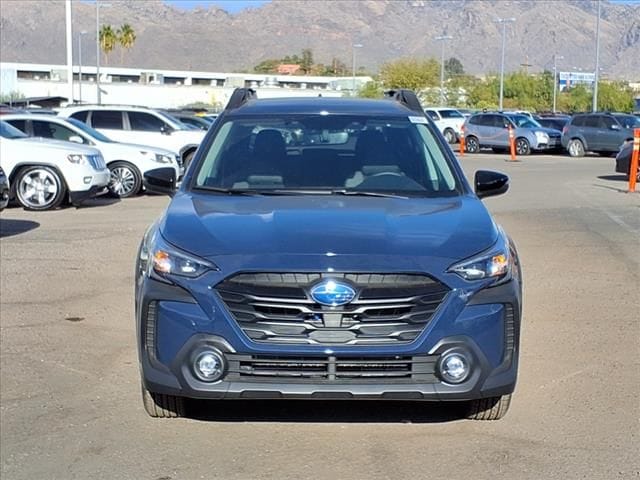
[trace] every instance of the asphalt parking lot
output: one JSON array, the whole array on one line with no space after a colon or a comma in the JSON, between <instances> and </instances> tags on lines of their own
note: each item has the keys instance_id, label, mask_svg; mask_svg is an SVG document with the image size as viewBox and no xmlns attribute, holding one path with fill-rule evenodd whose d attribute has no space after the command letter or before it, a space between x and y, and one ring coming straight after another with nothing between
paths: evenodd
<instances>
[{"instance_id":1,"label":"asphalt parking lot","mask_svg":"<svg viewBox=\"0 0 640 480\"><path fill-rule=\"evenodd\" d=\"M502 154L465 155L461 161L468 174L480 168L499 170L512 176L510 193L485 202L518 245L526 280L519 383L509 414L498 422L475 422L457 419L453 410L420 403L254 402L202 402L196 405L194 419L156 420L145 415L140 399L133 313L133 276L135 251L145 227L161 212L169 199L145 196L109 204L100 198L79 209L70 208L36 214L12 207L0 215L0 421L1 479L123 479L154 480L205 479L502 479L640 479L640 255L640 193L627 194L625 178L613 172L614 158L531 156L510 164Z\"/></svg>"}]
</instances>

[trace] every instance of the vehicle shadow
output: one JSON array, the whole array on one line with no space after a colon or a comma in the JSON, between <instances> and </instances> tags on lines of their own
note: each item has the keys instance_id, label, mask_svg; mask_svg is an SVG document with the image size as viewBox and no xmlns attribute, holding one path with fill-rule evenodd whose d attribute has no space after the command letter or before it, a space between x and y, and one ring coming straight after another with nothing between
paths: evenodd
<instances>
[{"instance_id":1,"label":"vehicle shadow","mask_svg":"<svg viewBox=\"0 0 640 480\"><path fill-rule=\"evenodd\" d=\"M441 423L464 419L464 403L453 402L446 405L436 402L361 401L284 400L190 400L188 404L188 417L195 420L211 422L258 422L307 423L405 423L414 424Z\"/></svg>"},{"instance_id":2,"label":"vehicle shadow","mask_svg":"<svg viewBox=\"0 0 640 480\"><path fill-rule=\"evenodd\" d=\"M619 181L628 182L628 178L627 175L623 174L620 174L616 175L603 175L596 177L599 179L604 180Z\"/></svg>"},{"instance_id":3,"label":"vehicle shadow","mask_svg":"<svg viewBox=\"0 0 640 480\"><path fill-rule=\"evenodd\" d=\"M28 220L6 219L0 218L0 238L8 237L18 235L35 229L39 227L40 223L33 221Z\"/></svg>"},{"instance_id":4,"label":"vehicle shadow","mask_svg":"<svg viewBox=\"0 0 640 480\"><path fill-rule=\"evenodd\" d=\"M104 195L92 198L84 201L79 205L75 208L83 209L84 208L92 208L106 206L115 204L121 202L121 199Z\"/></svg>"}]
</instances>

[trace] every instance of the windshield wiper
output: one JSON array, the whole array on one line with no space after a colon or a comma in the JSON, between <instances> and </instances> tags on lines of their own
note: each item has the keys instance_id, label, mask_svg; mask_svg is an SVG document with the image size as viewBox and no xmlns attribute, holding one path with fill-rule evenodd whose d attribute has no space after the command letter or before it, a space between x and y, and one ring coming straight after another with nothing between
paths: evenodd
<instances>
[{"instance_id":1,"label":"windshield wiper","mask_svg":"<svg viewBox=\"0 0 640 480\"><path fill-rule=\"evenodd\" d=\"M394 198L399 198L406 199L409 197L401 195L390 193L375 192L367 191L352 190L340 189L335 190L331 190L331 194L337 195L358 196L369 196L373 197Z\"/></svg>"},{"instance_id":2,"label":"windshield wiper","mask_svg":"<svg viewBox=\"0 0 640 480\"><path fill-rule=\"evenodd\" d=\"M247 196L270 195L276 196L277 195L296 195L300 192L293 191L264 189L265 190L249 189L243 189L225 188L206 186L197 186L192 188L195 190L200 190L213 192L230 195L243 195Z\"/></svg>"}]
</instances>

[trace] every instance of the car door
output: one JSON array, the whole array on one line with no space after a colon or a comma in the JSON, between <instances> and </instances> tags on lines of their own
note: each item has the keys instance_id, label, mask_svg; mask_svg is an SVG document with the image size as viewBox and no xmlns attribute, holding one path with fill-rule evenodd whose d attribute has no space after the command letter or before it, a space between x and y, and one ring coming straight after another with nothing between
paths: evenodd
<instances>
[{"instance_id":1,"label":"car door","mask_svg":"<svg viewBox=\"0 0 640 480\"><path fill-rule=\"evenodd\" d=\"M131 134L135 135L135 143L146 145L152 145L171 150L175 150L171 137L171 133L173 129L169 124L165 122L159 117L147 112L133 111L127 111L129 130Z\"/></svg>"},{"instance_id":2,"label":"car door","mask_svg":"<svg viewBox=\"0 0 640 480\"><path fill-rule=\"evenodd\" d=\"M495 114L497 115L492 115L492 127L493 145L500 147L509 147L509 126L515 128L507 117L503 115Z\"/></svg>"},{"instance_id":3,"label":"car door","mask_svg":"<svg viewBox=\"0 0 640 480\"><path fill-rule=\"evenodd\" d=\"M472 122L471 122L474 126L474 131L478 138L480 145L484 147L490 145L491 125L491 114L483 114L472 117Z\"/></svg>"},{"instance_id":4,"label":"car door","mask_svg":"<svg viewBox=\"0 0 640 480\"><path fill-rule=\"evenodd\" d=\"M600 120L601 115L586 115L584 119L583 135L587 143L586 148L591 151L597 151L602 149L603 142L604 124Z\"/></svg>"},{"instance_id":5,"label":"car door","mask_svg":"<svg viewBox=\"0 0 640 480\"><path fill-rule=\"evenodd\" d=\"M120 142L134 142L134 135L130 132L125 130L124 118L123 111L117 110L92 110L88 118L89 125L96 129L112 140Z\"/></svg>"},{"instance_id":6,"label":"car door","mask_svg":"<svg viewBox=\"0 0 640 480\"><path fill-rule=\"evenodd\" d=\"M616 120L609 116L603 115L599 117L600 129L599 128L600 143L600 149L604 151L618 151L623 140L622 138L622 128Z\"/></svg>"}]
</instances>

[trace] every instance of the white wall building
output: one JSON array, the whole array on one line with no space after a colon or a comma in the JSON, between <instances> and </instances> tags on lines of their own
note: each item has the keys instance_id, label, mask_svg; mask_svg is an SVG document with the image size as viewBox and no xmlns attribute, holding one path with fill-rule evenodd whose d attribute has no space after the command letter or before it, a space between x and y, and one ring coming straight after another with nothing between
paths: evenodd
<instances>
[{"instance_id":1,"label":"white wall building","mask_svg":"<svg viewBox=\"0 0 640 480\"><path fill-rule=\"evenodd\" d=\"M257 89L259 98L294 96L343 96L351 93L353 77L296 76L292 75L182 71L100 67L100 84L103 104L128 104L169 108L178 107L197 102L224 106L234 89L238 87L249 87ZM63 65L0 63L0 94L5 95L17 94L27 97L58 96L69 98L66 67ZM80 84L80 67L76 64L73 68L73 101L87 103L97 103L96 66L82 66L82 83ZM356 77L356 89L367 83L371 77Z\"/></svg>"}]
</instances>

